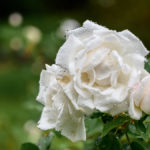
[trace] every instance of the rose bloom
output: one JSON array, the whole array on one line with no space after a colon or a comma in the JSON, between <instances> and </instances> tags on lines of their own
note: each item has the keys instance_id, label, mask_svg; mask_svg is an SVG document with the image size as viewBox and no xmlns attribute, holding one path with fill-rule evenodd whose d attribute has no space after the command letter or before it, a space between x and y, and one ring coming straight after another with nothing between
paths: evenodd
<instances>
[{"instance_id":1,"label":"rose bloom","mask_svg":"<svg viewBox=\"0 0 150 150\"><path fill-rule=\"evenodd\" d=\"M147 76L143 78L141 82L138 84L137 85L133 90L132 94L131 95L130 102L129 113L132 118L137 119L137 120L141 118L142 114L142 111L147 114L150 114L150 75L147 75Z\"/></svg>"},{"instance_id":2,"label":"rose bloom","mask_svg":"<svg viewBox=\"0 0 150 150\"><path fill-rule=\"evenodd\" d=\"M54 128L73 141L85 140L86 136L84 122L84 115L90 114L96 110L114 115L128 111L129 105L130 92L136 84L140 82L145 75L144 66L145 57L148 52L140 40L128 30L125 30L121 32L117 32L98 25L90 21L85 21L82 27L76 29L68 32L66 41L59 51L56 57L56 64L51 66L47 65L46 70L43 70L41 74L39 95L36 99L45 105L39 124L39 128L44 129L50 129Z\"/></svg>"},{"instance_id":3,"label":"rose bloom","mask_svg":"<svg viewBox=\"0 0 150 150\"><path fill-rule=\"evenodd\" d=\"M73 95L72 92L72 82L69 81L68 76L68 72L64 69L56 65L54 65L50 66L46 65L46 70L41 71L40 84L40 89L39 94L37 98L38 101L45 105L43 112L40 119L38 127L44 130L51 129L55 128L56 130L61 131L62 135L67 136L70 140L74 141L85 140L86 138L85 128L84 121L84 115L82 111L77 108L76 104L72 100L78 95Z\"/></svg>"}]
</instances>

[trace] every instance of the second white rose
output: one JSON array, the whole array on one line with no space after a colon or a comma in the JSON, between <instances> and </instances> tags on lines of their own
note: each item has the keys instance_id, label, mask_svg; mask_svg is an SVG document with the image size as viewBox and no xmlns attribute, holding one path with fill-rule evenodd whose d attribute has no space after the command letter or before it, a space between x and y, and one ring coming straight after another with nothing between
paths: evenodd
<instances>
[{"instance_id":1,"label":"second white rose","mask_svg":"<svg viewBox=\"0 0 150 150\"><path fill-rule=\"evenodd\" d=\"M138 120L142 117L142 112L143 112L150 115L150 75L148 75L144 77L136 86L132 91L130 98L130 102L129 113L132 118Z\"/></svg>"}]
</instances>

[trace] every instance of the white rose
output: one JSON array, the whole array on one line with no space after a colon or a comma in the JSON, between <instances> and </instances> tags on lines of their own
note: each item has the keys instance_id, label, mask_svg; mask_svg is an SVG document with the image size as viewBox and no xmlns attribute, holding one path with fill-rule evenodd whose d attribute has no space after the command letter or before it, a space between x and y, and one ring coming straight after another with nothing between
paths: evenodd
<instances>
[{"instance_id":1,"label":"white rose","mask_svg":"<svg viewBox=\"0 0 150 150\"><path fill-rule=\"evenodd\" d=\"M145 77L144 77L140 83L134 88L130 98L130 103L129 112L130 116L134 119L140 119L142 115L142 111L147 114L150 114L150 75L149 75Z\"/></svg>"},{"instance_id":2,"label":"white rose","mask_svg":"<svg viewBox=\"0 0 150 150\"><path fill-rule=\"evenodd\" d=\"M128 111L129 103L128 99L130 91L141 79L143 75L145 56L148 52L141 42L137 37L127 30L120 32L113 31L89 21L86 21L83 25L83 27L70 31L67 36L67 40L58 52L56 59L56 65L46 66L46 70L42 71L40 82L40 90L37 99L39 101L45 105L39 124L39 128L44 129L50 129L54 128L73 141L85 140L86 136L84 122L84 116L89 114L96 110L114 115L123 112Z\"/></svg>"},{"instance_id":3,"label":"white rose","mask_svg":"<svg viewBox=\"0 0 150 150\"><path fill-rule=\"evenodd\" d=\"M50 66L46 65L46 70L41 71L40 85L40 89L38 97L37 95L37 100L44 104L45 106L42 113L41 118L38 124L39 124L38 127L44 130L51 129L55 128L56 130L61 131L62 135L66 136L68 138L73 141L85 140L86 138L85 128L84 121L84 115L80 110L75 108L74 103L73 105L69 98L65 93L66 86L70 86L70 80L67 76L67 74L65 70L60 67L56 65L54 65Z\"/></svg>"},{"instance_id":4,"label":"white rose","mask_svg":"<svg viewBox=\"0 0 150 150\"><path fill-rule=\"evenodd\" d=\"M56 63L67 70L71 76L73 83L73 87L78 95L75 100L77 104L82 110L86 114L90 113L96 109L102 112L106 112L114 115L128 110L128 101L129 91L135 84L141 80L141 75L144 69L145 56L148 52L140 40L128 30L125 30L121 32L117 32L98 25L90 21L84 22L83 27L70 31L67 36L67 40L64 44L60 49L57 55L56 59Z\"/></svg>"}]
</instances>

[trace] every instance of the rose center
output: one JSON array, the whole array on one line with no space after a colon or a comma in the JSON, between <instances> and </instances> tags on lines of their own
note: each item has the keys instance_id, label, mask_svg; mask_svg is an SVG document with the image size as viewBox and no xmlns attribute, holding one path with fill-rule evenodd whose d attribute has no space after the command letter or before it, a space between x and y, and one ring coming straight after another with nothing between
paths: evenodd
<instances>
[{"instance_id":1,"label":"rose center","mask_svg":"<svg viewBox=\"0 0 150 150\"><path fill-rule=\"evenodd\" d=\"M82 72L81 74L81 78L82 82L89 83L90 81L89 77L87 72Z\"/></svg>"}]
</instances>

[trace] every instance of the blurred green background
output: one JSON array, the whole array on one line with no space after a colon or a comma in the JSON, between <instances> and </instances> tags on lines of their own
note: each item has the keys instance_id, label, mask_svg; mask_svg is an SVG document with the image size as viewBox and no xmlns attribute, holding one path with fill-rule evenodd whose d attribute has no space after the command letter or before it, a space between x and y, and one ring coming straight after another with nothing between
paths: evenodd
<instances>
[{"instance_id":1,"label":"blurred green background","mask_svg":"<svg viewBox=\"0 0 150 150\"><path fill-rule=\"evenodd\" d=\"M42 133L39 129L36 128L37 122L39 120L42 109L42 105L35 101L38 91L38 83L41 70L44 69L46 63L50 64L54 63L55 57L58 50L65 40L65 31L79 27L87 19L92 20L111 29L119 31L126 29L128 29L140 38L148 49L150 49L150 0L125 0L127 1L119 0L32 0L28 1L24 0L6 0L0 2L0 81L0 150L19 150L22 143L29 142L37 143ZM78 150L82 148L82 143L72 143L68 140L59 136L54 139L52 146L52 150Z\"/></svg>"}]
</instances>

